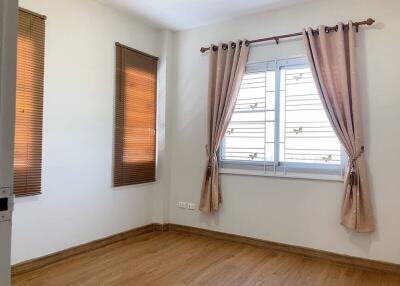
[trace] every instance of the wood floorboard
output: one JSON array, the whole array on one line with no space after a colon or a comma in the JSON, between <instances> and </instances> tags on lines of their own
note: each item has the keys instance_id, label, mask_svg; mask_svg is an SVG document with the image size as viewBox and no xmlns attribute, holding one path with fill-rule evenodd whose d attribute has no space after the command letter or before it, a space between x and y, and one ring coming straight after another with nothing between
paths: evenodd
<instances>
[{"instance_id":1,"label":"wood floorboard","mask_svg":"<svg viewBox=\"0 0 400 286\"><path fill-rule=\"evenodd\" d=\"M124 240L95 250L71 257L37 270L19 275L13 277L12 286L131 286L165 286L206 286L222 285L255 286L386 286L400 286L400 275L374 271L369 271L320 259L313 259L302 256L239 243L196 235L169 231L171 232L155 232Z\"/></svg>"}]
</instances>

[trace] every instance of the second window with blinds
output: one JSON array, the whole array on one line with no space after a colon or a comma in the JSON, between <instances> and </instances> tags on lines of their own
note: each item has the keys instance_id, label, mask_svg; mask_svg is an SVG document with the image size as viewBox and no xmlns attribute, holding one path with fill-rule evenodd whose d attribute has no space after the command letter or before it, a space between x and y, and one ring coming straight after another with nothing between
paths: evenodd
<instances>
[{"instance_id":1,"label":"second window with blinds","mask_svg":"<svg viewBox=\"0 0 400 286\"><path fill-rule=\"evenodd\" d=\"M116 79L115 120L114 163L114 186L117 187L151 182L155 182L156 158L156 109L157 87L157 58L116 43Z\"/></svg>"},{"instance_id":2,"label":"second window with blinds","mask_svg":"<svg viewBox=\"0 0 400 286\"><path fill-rule=\"evenodd\" d=\"M14 160L14 194L17 196L23 196L36 195L41 193L42 156L42 138L43 104L44 74L45 40L45 17L20 7L19 12L17 48L16 100L15 129Z\"/></svg>"},{"instance_id":3,"label":"second window with blinds","mask_svg":"<svg viewBox=\"0 0 400 286\"><path fill-rule=\"evenodd\" d=\"M312 178L333 178L340 179L346 159L338 139L335 134L328 119L319 96L308 64L304 57L248 64L233 115L221 148L221 164L224 172L233 172L237 170L246 171L268 175L289 176L304 176Z\"/></svg>"}]
</instances>

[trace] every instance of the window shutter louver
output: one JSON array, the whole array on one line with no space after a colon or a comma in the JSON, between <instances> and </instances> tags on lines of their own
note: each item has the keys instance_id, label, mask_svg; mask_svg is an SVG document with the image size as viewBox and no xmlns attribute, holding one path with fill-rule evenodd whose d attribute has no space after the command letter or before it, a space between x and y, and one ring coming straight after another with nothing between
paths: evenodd
<instances>
[{"instance_id":1,"label":"window shutter louver","mask_svg":"<svg viewBox=\"0 0 400 286\"><path fill-rule=\"evenodd\" d=\"M45 21L44 17L28 11L24 9L19 9L19 20L17 46L17 66L16 99L15 134L14 157L14 192L16 196L22 196L38 194L41 192L41 174L42 152L42 131L44 68Z\"/></svg>"},{"instance_id":2,"label":"window shutter louver","mask_svg":"<svg viewBox=\"0 0 400 286\"><path fill-rule=\"evenodd\" d=\"M157 67L158 59L154 57L116 43L116 76L115 129L114 156L114 186L121 186L137 184L155 181L156 159L156 107L157 85Z\"/></svg>"}]
</instances>

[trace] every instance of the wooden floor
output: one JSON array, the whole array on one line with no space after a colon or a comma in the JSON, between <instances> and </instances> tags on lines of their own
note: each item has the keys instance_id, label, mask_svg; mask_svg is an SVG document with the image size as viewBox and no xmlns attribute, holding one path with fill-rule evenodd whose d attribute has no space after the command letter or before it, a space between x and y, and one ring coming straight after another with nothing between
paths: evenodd
<instances>
[{"instance_id":1,"label":"wooden floor","mask_svg":"<svg viewBox=\"0 0 400 286\"><path fill-rule=\"evenodd\" d=\"M317 286L332 285L355 286L400 285L400 276L384 273L362 270L321 260L307 258L297 255L281 252L277 252L252 246L199 236L173 232L155 232L132 239L119 242L94 251L79 255L36 271L14 277L12 285L49 286L68 285L73 286L104 285L180 285L239 285L243 286L254 285L264 285Z\"/></svg>"}]
</instances>

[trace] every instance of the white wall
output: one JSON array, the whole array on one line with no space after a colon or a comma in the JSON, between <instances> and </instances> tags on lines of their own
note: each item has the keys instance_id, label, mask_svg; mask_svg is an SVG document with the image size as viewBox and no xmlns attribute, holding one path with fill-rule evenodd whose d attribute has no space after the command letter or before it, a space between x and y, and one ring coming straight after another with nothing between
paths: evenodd
<instances>
[{"instance_id":1,"label":"white wall","mask_svg":"<svg viewBox=\"0 0 400 286\"><path fill-rule=\"evenodd\" d=\"M163 30L160 35L160 39L162 42L158 73L158 104L157 108L158 128L157 132L158 138L157 155L157 183L154 191L153 206L153 222L161 224L168 222L169 206L169 200L170 170L169 166L171 154L170 140L171 112L171 107L172 97L171 89L173 85L172 79L173 72L173 33L168 30Z\"/></svg>"},{"instance_id":2,"label":"white wall","mask_svg":"<svg viewBox=\"0 0 400 286\"><path fill-rule=\"evenodd\" d=\"M172 147L170 197L170 222L211 229L295 245L303 246L356 256L400 263L400 229L398 223L400 216L400 194L397 179L399 158L398 143L400 139L399 120L400 100L398 89L400 39L396 36L400 27L400 2L396 0L340 0L336 1L322 0L268 13L248 16L236 20L178 33L175 38L177 59L175 96L173 102L171 140ZM342 183L336 182L222 175L222 188L224 199L221 211L213 215L203 215L198 212L177 209L176 201L198 202L205 162L208 56L200 53L198 48L214 43L247 37L251 39L300 31L305 26L331 25L342 20L363 20L371 16L379 22L371 28L362 28L358 36L359 71L365 131L366 159L369 165L371 188L378 230L372 234L356 234L346 230L339 223L342 195ZM286 42L282 41L280 45L271 44L251 49L250 61L295 55L303 53L301 40Z\"/></svg>"},{"instance_id":3,"label":"white wall","mask_svg":"<svg viewBox=\"0 0 400 286\"><path fill-rule=\"evenodd\" d=\"M396 125L399 118L400 100L398 96L396 67L400 65L397 53L400 47L400 40L395 36L400 26L398 14L400 3L395 0L357 0L319 1L178 33L159 32L91 0L20 0L21 6L47 15L43 152L43 195L16 200L13 230L13 264L152 222L169 222L200 227L357 256L400 263L400 231L397 224L400 216L398 185L394 179L397 174L396 168L399 157L396 140L400 140L400 132ZM245 37L249 39L298 31L305 26L316 26L323 23L333 24L340 20L362 20L369 16L379 21L374 27L362 28L358 36L359 65L365 128L366 157L370 168L372 190L377 221L377 231L373 234L353 234L339 225L339 214L343 187L337 182L223 175L222 180L224 202L220 213L209 215L176 208L176 201L198 202L205 161L208 56L198 52L201 46ZM114 41L119 41L135 48L160 56L159 75L158 128L158 182L137 187L112 188L112 156L114 93ZM272 44L252 48L250 61L303 54L302 43L298 39L276 45Z\"/></svg>"},{"instance_id":4,"label":"white wall","mask_svg":"<svg viewBox=\"0 0 400 286\"><path fill-rule=\"evenodd\" d=\"M43 152L42 195L17 199L14 213L12 259L14 263L40 256L110 235L139 226L152 223L152 209L155 184L148 184L137 187L112 188L113 123L114 117L115 41L119 42L154 55L160 55L159 47L161 44L158 31L91 0L20 0L20 6L47 16L46 27Z\"/></svg>"}]
</instances>

